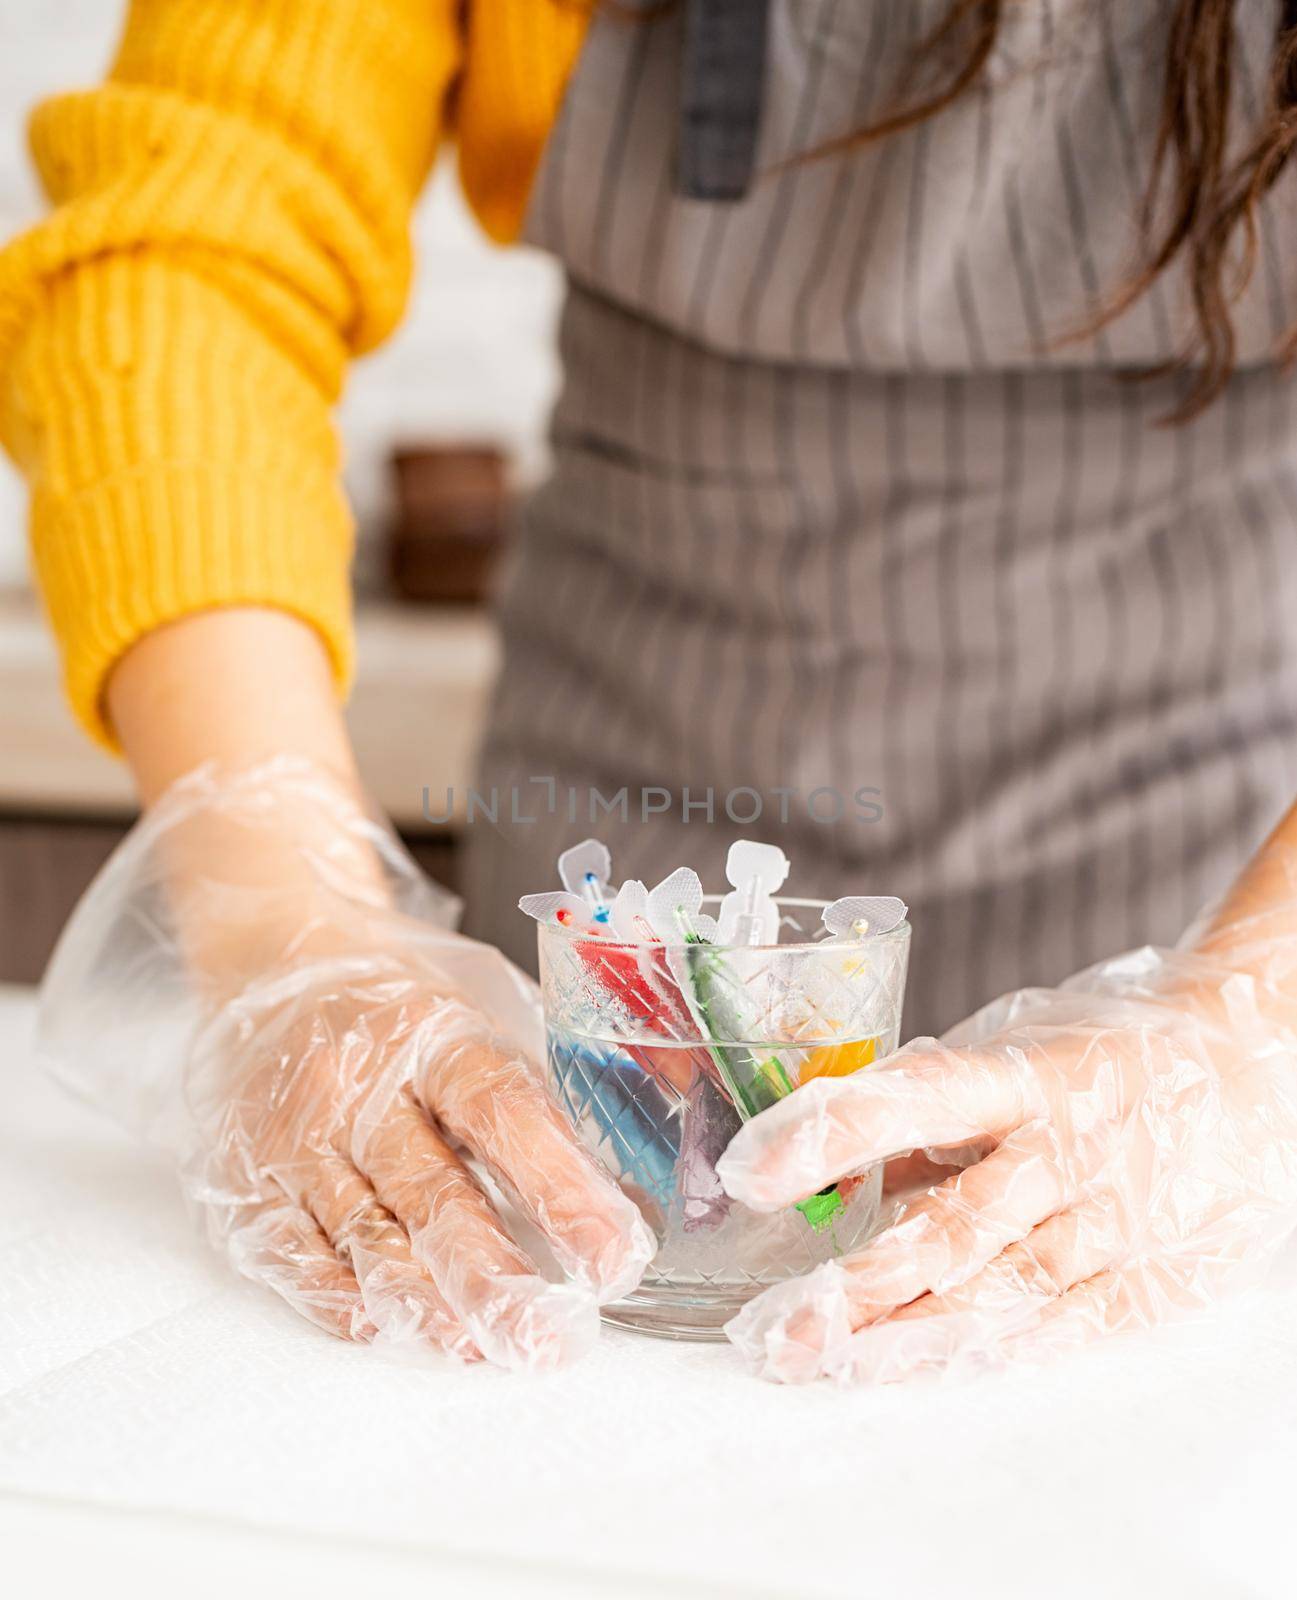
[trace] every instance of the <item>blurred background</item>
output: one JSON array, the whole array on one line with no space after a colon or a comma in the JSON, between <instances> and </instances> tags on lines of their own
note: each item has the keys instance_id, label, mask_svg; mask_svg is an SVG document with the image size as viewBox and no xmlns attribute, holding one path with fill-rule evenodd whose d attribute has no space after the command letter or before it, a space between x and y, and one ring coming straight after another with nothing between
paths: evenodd
<instances>
[{"instance_id":1,"label":"blurred background","mask_svg":"<svg viewBox=\"0 0 1297 1600\"><path fill-rule=\"evenodd\" d=\"M462 807L497 661L495 636L484 605L500 550L511 534L517 499L545 469L545 418L558 375L553 336L560 287L556 267L534 251L496 249L485 240L460 200L449 162L435 174L416 216L417 280L406 320L390 345L356 366L339 418L347 457L346 483L359 521L357 568L359 676L349 715L366 780L426 866L444 882L456 879L456 827L432 828L423 821L422 790L429 787L434 815L444 809L447 788ZM27 571L24 486L0 456L0 982L38 978L58 930L77 897L131 821L133 808L125 769L90 745L66 709L58 683L58 666ZM94 84L110 60L125 0L0 0L0 236L7 239L39 218L43 207L26 152L25 123L30 107L51 93Z\"/></svg>"}]
</instances>

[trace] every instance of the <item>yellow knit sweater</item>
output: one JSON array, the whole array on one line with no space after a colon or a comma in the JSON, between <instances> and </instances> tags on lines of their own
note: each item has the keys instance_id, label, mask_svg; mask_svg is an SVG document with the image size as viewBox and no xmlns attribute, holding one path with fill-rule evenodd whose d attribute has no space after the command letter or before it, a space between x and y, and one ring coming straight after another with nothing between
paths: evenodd
<instances>
[{"instance_id":1,"label":"yellow knit sweater","mask_svg":"<svg viewBox=\"0 0 1297 1600\"><path fill-rule=\"evenodd\" d=\"M112 664L146 631L190 611L228 603L279 606L312 622L326 643L342 686L351 674L349 562L353 530L338 480L338 450L330 419L350 355L374 348L400 319L410 277L409 214L443 135L456 138L463 185L479 220L499 242L516 236L538 160L588 20L577 0L188 0L133 0L115 61L104 86L45 102L33 115L30 141L53 213L0 254L0 438L31 482L33 563L58 638L72 707L94 736L111 746L101 695Z\"/></svg>"}]
</instances>

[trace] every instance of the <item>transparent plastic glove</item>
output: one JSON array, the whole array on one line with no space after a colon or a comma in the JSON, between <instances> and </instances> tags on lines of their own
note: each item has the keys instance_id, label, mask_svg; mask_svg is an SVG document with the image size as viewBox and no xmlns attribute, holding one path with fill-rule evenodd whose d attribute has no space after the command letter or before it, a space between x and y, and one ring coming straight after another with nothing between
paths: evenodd
<instances>
[{"instance_id":1,"label":"transparent plastic glove","mask_svg":"<svg viewBox=\"0 0 1297 1600\"><path fill-rule=\"evenodd\" d=\"M632 1289L654 1249L638 1211L572 1137L528 1063L540 1033L535 988L495 951L457 936L446 925L458 906L424 879L392 834L323 773L282 761L233 775L203 768L174 787L129 836L82 901L63 936L42 991L41 1049L59 1078L177 1158L184 1190L204 1218L209 1237L244 1274L273 1288L313 1323L348 1338L428 1349L520 1368L548 1368L583 1350L597 1334L597 1304ZM469 1159L477 1161L544 1234L566 1281L549 1283L506 1231Z\"/></svg>"},{"instance_id":2,"label":"transparent plastic glove","mask_svg":"<svg viewBox=\"0 0 1297 1600\"><path fill-rule=\"evenodd\" d=\"M996 1002L941 1041L916 1040L873 1071L810 1083L742 1128L717 1167L728 1193L758 1210L779 1208L863 1166L916 1152L963 1168L900 1207L894 1222L858 1253L763 1293L729 1324L728 1335L762 1375L778 1381L890 1381L1030 1359L1118 1330L1148 1327L1210 1304L1266 1267L1297 1219L1297 896L1281 907L1214 930L1208 941L1169 952L1145 949L1082 973L1056 990L1026 990Z\"/></svg>"}]
</instances>

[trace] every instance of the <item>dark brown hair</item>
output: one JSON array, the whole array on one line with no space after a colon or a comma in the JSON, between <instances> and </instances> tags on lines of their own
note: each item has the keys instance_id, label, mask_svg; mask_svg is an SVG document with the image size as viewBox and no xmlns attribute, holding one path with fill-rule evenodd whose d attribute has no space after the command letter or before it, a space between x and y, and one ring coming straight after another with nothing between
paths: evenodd
<instances>
[{"instance_id":1,"label":"dark brown hair","mask_svg":"<svg viewBox=\"0 0 1297 1600\"><path fill-rule=\"evenodd\" d=\"M1185 398L1166 421L1183 421L1201 412L1224 388L1234 367L1236 346L1232 309L1256 269L1258 204L1283 169L1297 140L1297 25L1297 5L1277 7L1274 65L1264 107L1243 151L1231 160L1228 149L1234 73L1234 0L1167 0L1169 23L1159 124L1148 186L1143 199L1137 268L1081 326L1062 334L1059 343L1093 334L1123 313L1177 256L1184 259L1195 324L1193 336L1180 355L1156 371L1190 370L1194 376ZM1006 8L1019 0L952 0L950 11L917 47L893 107L875 122L816 147L811 157L857 147L913 126L944 109L978 81L994 48ZM1283 334L1275 355L1287 367L1297 359L1296 325Z\"/></svg>"}]
</instances>

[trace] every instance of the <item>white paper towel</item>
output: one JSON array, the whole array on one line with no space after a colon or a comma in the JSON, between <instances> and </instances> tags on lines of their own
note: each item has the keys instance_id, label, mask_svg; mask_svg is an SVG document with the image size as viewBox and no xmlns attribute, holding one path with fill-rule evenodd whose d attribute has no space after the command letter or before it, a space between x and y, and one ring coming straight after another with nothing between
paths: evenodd
<instances>
[{"instance_id":1,"label":"white paper towel","mask_svg":"<svg viewBox=\"0 0 1297 1600\"><path fill-rule=\"evenodd\" d=\"M770 1388L745 1375L727 1348L672 1345L610 1332L585 1364L548 1378L390 1364L318 1333L212 1259L184 1215L170 1175L32 1071L26 1044L31 1002L15 993L0 1000L0 1489L63 1504L189 1514L294 1537L304 1549L324 1538L495 1563L516 1594L570 1580L663 1583L671 1593L813 1596L849 1593L1010 1597L1291 1595L1295 1583L1287 1550L1297 1452L1297 1290L1276 1289L1191 1327L1086 1352L1043 1371L990 1377L968 1385L848 1393Z\"/></svg>"}]
</instances>

